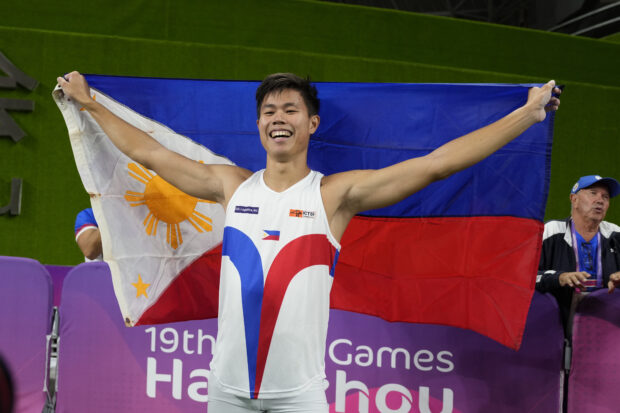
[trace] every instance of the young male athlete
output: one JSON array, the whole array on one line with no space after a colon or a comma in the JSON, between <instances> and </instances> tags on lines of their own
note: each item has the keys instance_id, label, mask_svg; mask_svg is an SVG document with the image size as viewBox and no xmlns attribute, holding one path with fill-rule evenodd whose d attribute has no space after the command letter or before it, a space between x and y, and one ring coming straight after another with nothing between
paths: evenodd
<instances>
[{"instance_id":1,"label":"young male athlete","mask_svg":"<svg viewBox=\"0 0 620 413\"><path fill-rule=\"evenodd\" d=\"M526 104L494 123L447 143L426 156L412 159L378 170L356 170L325 176L308 168L307 159L309 138L319 127L317 91L309 82L291 74L274 74L266 77L256 91L258 131L267 156L265 169L255 173L235 165L205 165L188 159L165 148L145 133L122 121L90 97L88 84L77 71L57 79L66 95L85 107L117 147L129 157L154 171L171 184L193 196L221 203L226 210L219 298L218 333L209 382L209 411L229 413L255 411L280 412L328 412L324 389L324 357L333 269L340 249L339 241L352 217L360 212L392 205L434 182L481 161L536 123L545 119L546 111L558 110L560 90L552 80L540 88L531 87Z\"/></svg>"}]
</instances>

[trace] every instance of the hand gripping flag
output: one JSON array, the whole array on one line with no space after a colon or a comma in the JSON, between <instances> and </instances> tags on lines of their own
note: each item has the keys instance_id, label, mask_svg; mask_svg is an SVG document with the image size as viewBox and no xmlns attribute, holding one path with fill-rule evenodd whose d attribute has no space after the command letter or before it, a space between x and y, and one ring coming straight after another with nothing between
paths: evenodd
<instances>
[{"instance_id":1,"label":"hand gripping flag","mask_svg":"<svg viewBox=\"0 0 620 413\"><path fill-rule=\"evenodd\" d=\"M518 350L535 282L549 178L553 120L552 114L481 163L428 187L392 207L366 212L354 218L341 240L342 250L336 267L331 307L374 315L387 320L442 324L471 329ZM86 112L57 96L57 101L67 123L80 175L91 197L95 214L103 230L104 258L110 265L119 302L128 324L159 323L216 316L219 248L224 213L219 206L195 200L183 215L163 212L172 210L146 202L149 183L158 179L154 173L136 164L115 150ZM529 85L317 83L321 105L321 124L309 143L309 167L327 174L354 169L376 169L428 153L440 145L501 118L526 102ZM234 163L254 171L265 166L265 154L258 137L254 96L258 82L180 80L99 76L87 76L96 99L173 149L202 162ZM210 232L190 221L194 211L209 219ZM166 186L155 198L166 199L175 190Z\"/></svg>"},{"instance_id":2,"label":"hand gripping flag","mask_svg":"<svg viewBox=\"0 0 620 413\"><path fill-rule=\"evenodd\" d=\"M173 187L154 173L122 154L110 141L90 115L76 104L63 96L58 88L53 95L62 113L68 128L72 147L78 170L86 191L90 194L92 207L101 233L104 259L109 264L115 291L125 322L128 326L211 317L217 315L217 298L219 281L220 247L223 231L224 211L221 205L190 196ZM232 164L228 159L214 154L203 146L185 137L178 135L163 125L144 117L93 89L92 96L119 117L146 132L165 146L199 162L214 164Z\"/></svg>"}]
</instances>

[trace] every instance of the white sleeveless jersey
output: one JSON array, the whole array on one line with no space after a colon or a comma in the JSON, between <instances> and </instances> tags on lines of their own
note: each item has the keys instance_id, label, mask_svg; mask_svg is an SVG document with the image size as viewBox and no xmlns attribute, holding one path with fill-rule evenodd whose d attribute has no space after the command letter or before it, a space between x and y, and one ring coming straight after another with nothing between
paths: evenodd
<instances>
[{"instance_id":1,"label":"white sleeveless jersey","mask_svg":"<svg viewBox=\"0 0 620 413\"><path fill-rule=\"evenodd\" d=\"M233 195L227 208L223 243L219 298L218 331L214 355L211 365L211 374L226 391L243 397L258 398L271 398L292 396L303 391L313 383L324 378L324 359L329 311L329 300L334 268L341 247L330 232L320 192L322 174L312 171L304 178L283 192L278 193L268 188L263 179L263 171L259 171L242 183Z\"/></svg>"}]
</instances>

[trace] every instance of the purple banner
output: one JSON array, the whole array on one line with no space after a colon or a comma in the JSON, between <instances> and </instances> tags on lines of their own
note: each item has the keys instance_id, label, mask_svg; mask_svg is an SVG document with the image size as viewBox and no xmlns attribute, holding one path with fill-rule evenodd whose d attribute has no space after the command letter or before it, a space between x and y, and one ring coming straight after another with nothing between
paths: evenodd
<instances>
[{"instance_id":1,"label":"purple banner","mask_svg":"<svg viewBox=\"0 0 620 413\"><path fill-rule=\"evenodd\" d=\"M216 320L195 321L149 327L125 327L114 295L109 269L106 263L85 263L74 268L65 278L60 309L60 337L58 375L57 412L129 412L134 411L163 412L204 412L207 398L207 384L206 375L215 338Z\"/></svg>"},{"instance_id":2,"label":"purple banner","mask_svg":"<svg viewBox=\"0 0 620 413\"><path fill-rule=\"evenodd\" d=\"M569 379L568 412L608 413L618 411L620 404L620 393L617 388L620 381L620 359L617 354L620 347L620 291L609 294L605 288L588 294L579 304L573 323L573 351L571 371Z\"/></svg>"},{"instance_id":3,"label":"purple banner","mask_svg":"<svg viewBox=\"0 0 620 413\"><path fill-rule=\"evenodd\" d=\"M0 257L0 353L10 369L16 389L15 413L41 413L45 401L44 386L46 355L46 336L50 329L52 294L51 279L45 268L39 263L31 259L12 257Z\"/></svg>"},{"instance_id":4,"label":"purple banner","mask_svg":"<svg viewBox=\"0 0 620 413\"><path fill-rule=\"evenodd\" d=\"M550 297L535 294L521 351L514 352L472 331L440 326L391 323L369 316L332 310L326 352L327 394L331 412L470 412L474 411L531 412L558 412L560 403L560 369L562 354L562 331L555 302ZM87 411L92 412L130 411L169 412L204 412L208 393L207 374L216 332L216 319L144 327L125 328L113 292L108 266L101 263L85 263L72 270L65 279L60 313L61 321L57 412Z\"/></svg>"},{"instance_id":5,"label":"purple banner","mask_svg":"<svg viewBox=\"0 0 620 413\"><path fill-rule=\"evenodd\" d=\"M53 289L53 306L59 306L61 300L62 286L65 278L69 271L75 267L71 266L45 265L45 267L51 276Z\"/></svg>"},{"instance_id":6,"label":"purple banner","mask_svg":"<svg viewBox=\"0 0 620 413\"><path fill-rule=\"evenodd\" d=\"M326 357L327 376L330 383L327 393L332 412L479 412L558 412L560 405L560 372L563 332L559 321L557 304L552 298L538 293L534 297L527 322L522 346L518 353L472 331L442 326L386 322L377 318L352 313L332 311Z\"/></svg>"}]
</instances>

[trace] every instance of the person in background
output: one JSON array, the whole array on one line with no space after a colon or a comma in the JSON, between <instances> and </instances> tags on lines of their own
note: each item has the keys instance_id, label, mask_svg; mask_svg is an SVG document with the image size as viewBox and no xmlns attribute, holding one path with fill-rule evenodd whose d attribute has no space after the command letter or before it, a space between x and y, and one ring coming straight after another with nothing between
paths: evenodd
<instances>
[{"instance_id":1,"label":"person in background","mask_svg":"<svg viewBox=\"0 0 620 413\"><path fill-rule=\"evenodd\" d=\"M77 214L74 228L75 234L75 240L85 257L85 262L94 261L102 261L102 248L100 232L95 218L93 213L92 208L86 208Z\"/></svg>"},{"instance_id":2,"label":"person in background","mask_svg":"<svg viewBox=\"0 0 620 413\"><path fill-rule=\"evenodd\" d=\"M563 220L553 220L546 223L544 228L542 248L536 287L539 292L553 294L557 300L562 314L562 319L566 332L568 325L574 296L600 288L607 288L610 293L620 284L620 227L604 220L612 198L620 193L620 184L615 179L596 175L590 175L579 178L570 192L571 216Z\"/></svg>"}]
</instances>

